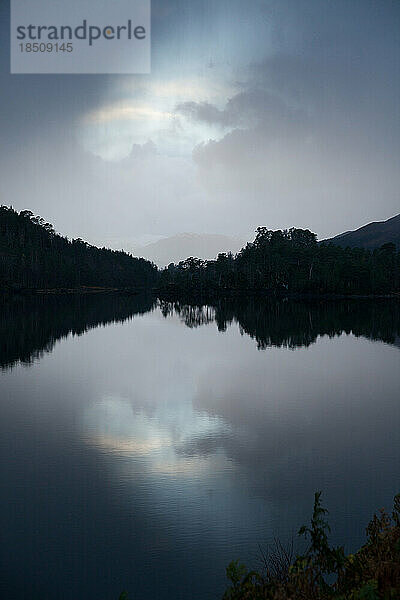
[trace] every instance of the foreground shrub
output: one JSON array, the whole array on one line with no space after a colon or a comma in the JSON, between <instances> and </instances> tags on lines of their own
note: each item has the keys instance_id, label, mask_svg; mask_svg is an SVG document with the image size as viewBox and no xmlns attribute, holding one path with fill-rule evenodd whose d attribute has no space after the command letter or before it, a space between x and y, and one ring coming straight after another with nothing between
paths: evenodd
<instances>
[{"instance_id":1,"label":"foreground shrub","mask_svg":"<svg viewBox=\"0 0 400 600\"><path fill-rule=\"evenodd\" d=\"M278 541L272 554L263 555L265 569L261 572L251 571L237 561L231 562L227 569L227 574L230 584L224 595L224 600L400 600L400 494L395 497L393 512L389 516L383 509L372 519L367 528L367 542L354 554L345 555L343 547L330 547L328 540L329 526L326 519L327 511L321 504L321 492L316 492L313 513L310 526L302 526L298 533L310 540L306 553L291 560L291 551L286 551Z\"/></svg>"}]
</instances>

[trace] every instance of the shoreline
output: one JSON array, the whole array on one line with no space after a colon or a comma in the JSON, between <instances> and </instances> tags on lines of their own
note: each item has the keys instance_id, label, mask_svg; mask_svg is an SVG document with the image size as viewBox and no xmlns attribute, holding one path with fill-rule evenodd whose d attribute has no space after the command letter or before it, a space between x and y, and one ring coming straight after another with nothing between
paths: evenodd
<instances>
[{"instance_id":1,"label":"shoreline","mask_svg":"<svg viewBox=\"0 0 400 600\"><path fill-rule=\"evenodd\" d=\"M31 296L78 295L121 294L126 295L131 295L135 296L140 294L149 292L149 290L134 288L117 288L94 286L84 286L77 288L47 288L41 289L32 288L10 289L0 289L0 295L17 296Z\"/></svg>"},{"instance_id":2,"label":"shoreline","mask_svg":"<svg viewBox=\"0 0 400 600\"><path fill-rule=\"evenodd\" d=\"M95 286L82 286L77 288L40 288L0 289L0 296L56 296L79 295L121 295L136 296L142 294L151 294L162 300L172 301L177 300L210 300L215 301L229 299L244 299L303 300L380 300L384 299L395 300L400 300L400 292L395 292L388 294L362 294L310 293L288 292L265 290L243 290L227 289L215 291L181 290L168 290L160 288L119 288Z\"/></svg>"},{"instance_id":3,"label":"shoreline","mask_svg":"<svg viewBox=\"0 0 400 600\"><path fill-rule=\"evenodd\" d=\"M315 294L317 293L278 292L257 290L226 290L222 293L208 292L198 292L194 290L181 291L163 290L158 289L155 292L158 298L167 300L198 299L216 300L231 299L241 299L246 298L250 299L287 300L344 300L349 299L360 300L391 299L400 300L400 293L396 292L388 294L345 294L325 293Z\"/></svg>"}]
</instances>

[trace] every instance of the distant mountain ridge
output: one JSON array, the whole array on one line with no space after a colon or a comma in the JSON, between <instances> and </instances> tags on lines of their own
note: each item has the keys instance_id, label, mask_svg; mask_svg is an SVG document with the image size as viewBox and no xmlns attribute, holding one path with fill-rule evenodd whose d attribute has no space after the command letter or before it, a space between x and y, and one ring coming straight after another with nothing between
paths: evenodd
<instances>
[{"instance_id":1,"label":"distant mountain ridge","mask_svg":"<svg viewBox=\"0 0 400 600\"><path fill-rule=\"evenodd\" d=\"M167 237L140 247L135 248L135 254L153 262L160 267L164 267L171 263L177 263L191 256L209 260L216 258L219 253L226 253L231 252L235 255L245 244L241 239L220 234L210 234L182 233L173 236Z\"/></svg>"},{"instance_id":2,"label":"distant mountain ridge","mask_svg":"<svg viewBox=\"0 0 400 600\"><path fill-rule=\"evenodd\" d=\"M348 231L328 239L322 241L328 242L345 247L361 247L371 249L377 248L386 243L394 243L400 249L400 214L399 214L385 221L373 222L359 228L353 231Z\"/></svg>"}]
</instances>

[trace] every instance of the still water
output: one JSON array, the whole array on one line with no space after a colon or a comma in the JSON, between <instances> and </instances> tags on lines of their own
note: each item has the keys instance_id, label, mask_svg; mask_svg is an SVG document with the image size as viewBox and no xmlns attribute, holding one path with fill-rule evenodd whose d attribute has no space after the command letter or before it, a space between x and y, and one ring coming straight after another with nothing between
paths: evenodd
<instances>
[{"instance_id":1,"label":"still water","mask_svg":"<svg viewBox=\"0 0 400 600\"><path fill-rule=\"evenodd\" d=\"M259 544L265 548L278 536L285 544L310 517L314 491L321 490L330 514L333 542L344 543L349 551L364 541L364 529L375 508L390 507L394 494L400 490L400 312L398 303L361 301L326 303L231 301L208 306L161 303L151 298L87 297L3 300L0 304L0 471L0 598L42 600L114 600L124 588L137 600L204 600L220 598L225 587L225 566L236 557L251 567L259 564Z\"/></svg>"}]
</instances>

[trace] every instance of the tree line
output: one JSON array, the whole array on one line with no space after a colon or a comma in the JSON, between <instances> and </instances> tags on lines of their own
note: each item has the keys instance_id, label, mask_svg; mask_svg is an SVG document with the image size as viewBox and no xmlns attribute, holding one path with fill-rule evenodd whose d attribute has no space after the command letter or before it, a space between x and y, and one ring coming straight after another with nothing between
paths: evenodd
<instances>
[{"instance_id":1,"label":"tree line","mask_svg":"<svg viewBox=\"0 0 400 600\"><path fill-rule=\"evenodd\" d=\"M24 210L19 213L10 207L0 206L0 288L17 289L78 288L82 286L126 288L148 288L154 285L157 279L157 267L143 258L136 258L125 252L95 247L79 238L71 240L56 233L52 225L28 210Z\"/></svg>"},{"instance_id":2,"label":"tree line","mask_svg":"<svg viewBox=\"0 0 400 600\"><path fill-rule=\"evenodd\" d=\"M394 243L387 243L375 250L337 246L331 243L318 243L316 235L310 231L296 228L273 231L263 227L258 227L254 242L249 243L235 256L229 253L222 253L214 260L203 260L191 257L177 264L170 264L160 275L160 287L163 294L172 294L187 292L193 292L205 294L220 294L233 291L292 294L386 294L400 291L400 254Z\"/></svg>"},{"instance_id":3,"label":"tree line","mask_svg":"<svg viewBox=\"0 0 400 600\"><path fill-rule=\"evenodd\" d=\"M192 257L159 271L151 261L135 257L123 251L95 247L79 238L71 240L56 233L52 225L27 210L19 213L10 207L0 206L0 289L34 289L94 287L104 287L138 289L157 289L161 297L180 297L185 294L220 296L237 292L285 295L298 294L382 295L400 292L400 252L393 243L387 243L374 250L339 246L329 243L318 243L316 235L308 230L295 228L273 231L265 227L259 227L253 242L247 244L238 254L220 253L214 261Z\"/></svg>"}]
</instances>

